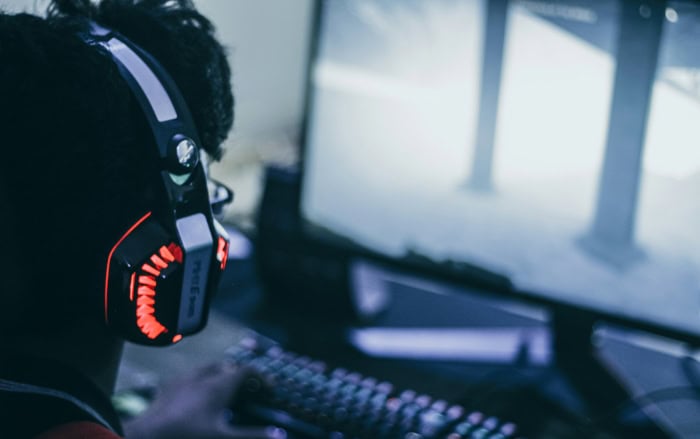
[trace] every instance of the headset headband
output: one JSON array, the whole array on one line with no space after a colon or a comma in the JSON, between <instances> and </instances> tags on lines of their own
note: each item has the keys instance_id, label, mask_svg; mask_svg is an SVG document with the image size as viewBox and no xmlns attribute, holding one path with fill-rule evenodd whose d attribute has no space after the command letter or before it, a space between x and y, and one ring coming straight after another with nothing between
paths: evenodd
<instances>
[{"instance_id":1,"label":"headset headband","mask_svg":"<svg viewBox=\"0 0 700 439\"><path fill-rule=\"evenodd\" d=\"M144 113L152 132L159 160L159 178L167 196L164 205L155 207L135 223L116 243L108 256L105 286L105 318L108 324L127 339L145 344L169 344L202 328L206 322L209 300L215 289L227 259L228 241L224 230L213 218L208 195L206 172L200 159L199 140L191 115L185 101L171 77L154 58L118 33L91 22L90 34L82 37L87 42L107 49ZM224 200L230 200L233 196L229 190Z\"/></svg>"}]
</instances>

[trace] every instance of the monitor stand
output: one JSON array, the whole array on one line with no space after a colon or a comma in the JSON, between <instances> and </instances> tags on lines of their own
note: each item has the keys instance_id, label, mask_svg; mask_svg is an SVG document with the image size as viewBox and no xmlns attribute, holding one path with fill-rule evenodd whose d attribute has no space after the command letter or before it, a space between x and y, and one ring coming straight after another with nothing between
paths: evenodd
<instances>
[{"instance_id":1,"label":"monitor stand","mask_svg":"<svg viewBox=\"0 0 700 439\"><path fill-rule=\"evenodd\" d=\"M538 368L555 370L568 384L575 395L574 400L583 405L582 411L595 427L627 437L664 438L669 436L641 410L621 425L618 410L631 401L631 395L599 358L596 346L592 343L594 322L575 313L554 312L548 328L478 327L443 328L356 328L348 332L348 343L363 353L378 358L412 361L456 361L504 367L511 366L514 371L523 368Z\"/></svg>"},{"instance_id":2,"label":"monitor stand","mask_svg":"<svg viewBox=\"0 0 700 439\"><path fill-rule=\"evenodd\" d=\"M558 310L551 316L550 325L553 334L552 345L554 353L554 365L565 377L578 394L590 418L602 427L613 428L618 420L615 415L618 410L631 400L631 396L629 392L599 358L598 347L594 344L595 336L594 331L595 321L592 317L575 311ZM666 437L665 433L653 423L640 411L637 417L640 421L638 426L646 437Z\"/></svg>"}]
</instances>

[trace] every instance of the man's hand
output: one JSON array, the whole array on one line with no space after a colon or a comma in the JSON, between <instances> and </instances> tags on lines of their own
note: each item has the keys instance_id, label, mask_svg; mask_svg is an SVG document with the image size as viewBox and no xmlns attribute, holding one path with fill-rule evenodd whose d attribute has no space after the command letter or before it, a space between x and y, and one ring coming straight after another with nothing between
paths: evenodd
<instances>
[{"instance_id":1,"label":"man's hand","mask_svg":"<svg viewBox=\"0 0 700 439\"><path fill-rule=\"evenodd\" d=\"M157 395L150 408L140 416L125 423L126 439L283 439L287 436L283 430L273 427L240 427L231 424L226 414L230 404L242 385L253 373L248 370L238 370L233 366L223 363L199 369L184 377L166 384Z\"/></svg>"}]
</instances>

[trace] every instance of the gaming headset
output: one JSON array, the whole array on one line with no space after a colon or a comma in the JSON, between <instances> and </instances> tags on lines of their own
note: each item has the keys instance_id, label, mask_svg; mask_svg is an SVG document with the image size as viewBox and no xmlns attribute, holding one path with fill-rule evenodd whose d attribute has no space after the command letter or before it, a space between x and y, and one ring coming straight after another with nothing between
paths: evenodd
<instances>
[{"instance_id":1,"label":"gaming headset","mask_svg":"<svg viewBox=\"0 0 700 439\"><path fill-rule=\"evenodd\" d=\"M158 180L162 183L167 200L144 214L114 244L107 258L104 295L105 317L108 326L123 338L144 345L168 345L202 329L206 323L210 299L217 287L227 261L229 243L225 229L213 218L208 191L206 170L200 156L200 144L191 115L183 98L172 79L154 58L118 33L91 22L90 32L81 36L87 43L107 49L140 106L150 126L159 158ZM233 194L229 190L225 201L230 202Z\"/></svg>"}]
</instances>

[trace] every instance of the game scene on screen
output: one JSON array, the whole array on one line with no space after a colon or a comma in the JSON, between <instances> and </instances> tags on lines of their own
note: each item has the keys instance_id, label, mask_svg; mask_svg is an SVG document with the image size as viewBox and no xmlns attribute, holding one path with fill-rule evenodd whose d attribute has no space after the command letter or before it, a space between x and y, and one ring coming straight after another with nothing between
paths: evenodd
<instances>
[{"instance_id":1,"label":"game scene on screen","mask_svg":"<svg viewBox=\"0 0 700 439\"><path fill-rule=\"evenodd\" d=\"M600 180L608 146L608 128L615 85L617 23L615 3L588 2L587 6L547 7L547 2L511 1L508 8L494 143L477 145L486 8L480 0L396 1L330 0L321 18L321 42L312 71L312 101L307 127L306 178L303 195L303 215L314 230L351 240L356 244L395 258L417 253L438 263L450 260L470 263L508 277L519 290L564 302L694 332L700 331L700 234L697 226L700 215L700 123L700 93L694 66L687 63L678 41L698 41L696 15L670 2L660 46L660 56L640 163L617 163L612 175L638 174L637 186L620 196L619 203L634 206L615 245L598 233L617 212L598 200L610 189Z\"/></svg>"}]
</instances>

